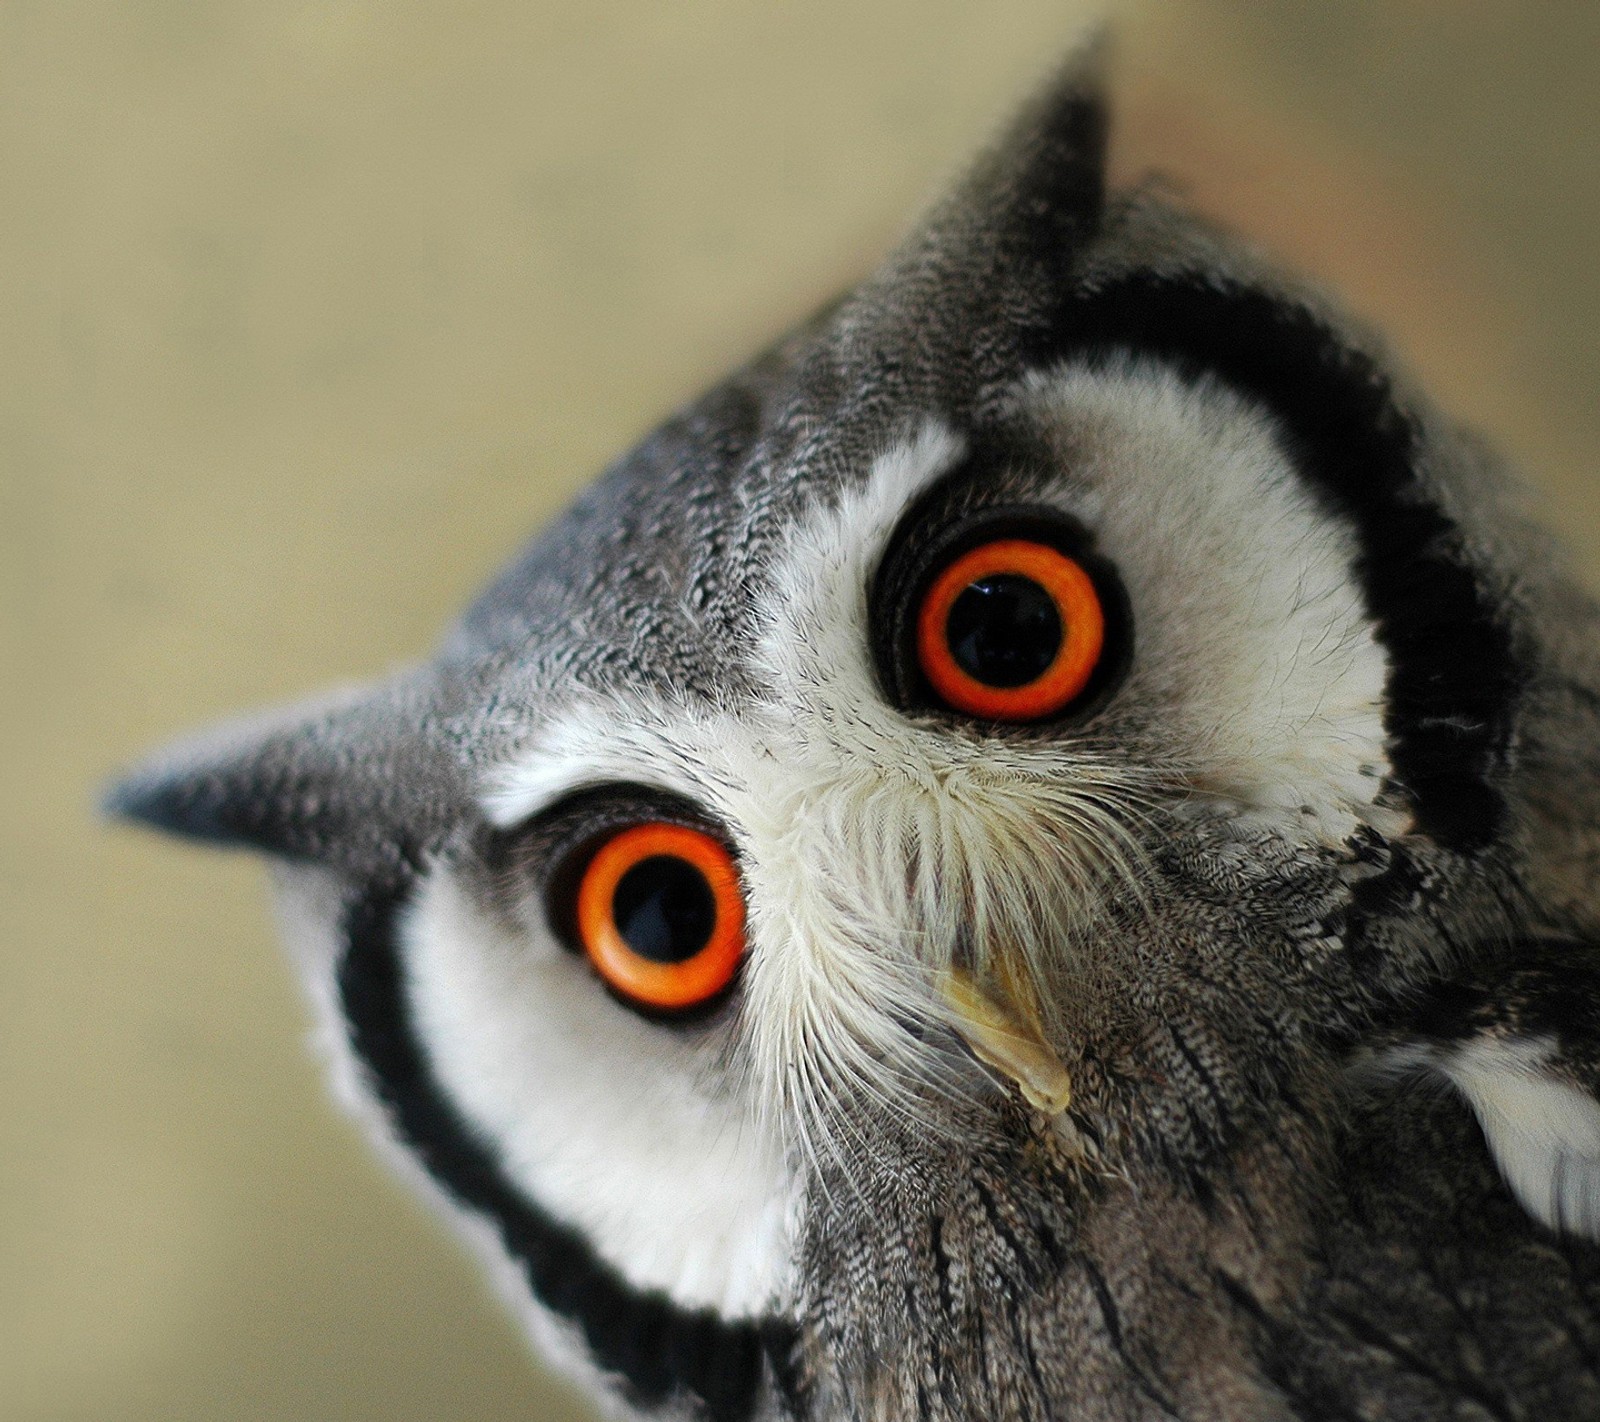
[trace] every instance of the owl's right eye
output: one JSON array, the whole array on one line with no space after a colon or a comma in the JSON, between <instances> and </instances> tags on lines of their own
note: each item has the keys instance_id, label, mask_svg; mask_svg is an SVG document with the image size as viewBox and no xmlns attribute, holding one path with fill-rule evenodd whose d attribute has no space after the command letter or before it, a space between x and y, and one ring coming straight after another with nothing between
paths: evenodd
<instances>
[{"instance_id":1,"label":"owl's right eye","mask_svg":"<svg viewBox=\"0 0 1600 1422\"><path fill-rule=\"evenodd\" d=\"M609 836L594 849L577 882L574 921L578 945L603 981L622 998L647 1011L675 1013L709 1003L731 985L744 954L744 907L737 871L729 851L713 835L681 824L659 821L632 825Z\"/></svg>"}]
</instances>

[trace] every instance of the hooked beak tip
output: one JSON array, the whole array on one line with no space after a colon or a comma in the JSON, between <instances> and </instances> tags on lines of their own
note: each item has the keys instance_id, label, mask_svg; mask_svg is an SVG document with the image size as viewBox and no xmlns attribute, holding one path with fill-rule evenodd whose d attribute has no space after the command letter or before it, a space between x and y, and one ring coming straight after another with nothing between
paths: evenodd
<instances>
[{"instance_id":1,"label":"hooked beak tip","mask_svg":"<svg viewBox=\"0 0 1600 1422\"><path fill-rule=\"evenodd\" d=\"M952 968L941 978L940 993L950 1014L951 1024L978 1060L1014 1083L1030 1105L1048 1117L1061 1116L1072 1103L1072 1079L1056 1051L1046 1042L1036 1009L1013 992L1005 995L1010 1001L996 1002L966 970Z\"/></svg>"}]
</instances>

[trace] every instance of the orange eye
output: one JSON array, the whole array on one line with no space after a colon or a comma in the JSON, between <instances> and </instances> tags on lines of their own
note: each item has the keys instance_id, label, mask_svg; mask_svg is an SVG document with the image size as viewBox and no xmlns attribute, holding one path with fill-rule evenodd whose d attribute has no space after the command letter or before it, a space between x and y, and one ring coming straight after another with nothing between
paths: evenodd
<instances>
[{"instance_id":1,"label":"orange eye","mask_svg":"<svg viewBox=\"0 0 1600 1422\"><path fill-rule=\"evenodd\" d=\"M743 899L735 867L727 850L711 835L680 825L653 821L626 829L606 841L585 867L578 889L576 905L578 936L589 960L611 988L643 1007L667 1011L694 1007L711 999L730 984L743 954Z\"/></svg>"},{"instance_id":2,"label":"orange eye","mask_svg":"<svg viewBox=\"0 0 1600 1422\"><path fill-rule=\"evenodd\" d=\"M954 559L931 583L918 610L916 646L920 670L941 700L955 710L990 720L1020 722L1042 719L1063 710L1086 689L1102 658L1106 637L1105 611L1093 580L1080 564L1047 543L1007 537L982 544Z\"/></svg>"}]
</instances>

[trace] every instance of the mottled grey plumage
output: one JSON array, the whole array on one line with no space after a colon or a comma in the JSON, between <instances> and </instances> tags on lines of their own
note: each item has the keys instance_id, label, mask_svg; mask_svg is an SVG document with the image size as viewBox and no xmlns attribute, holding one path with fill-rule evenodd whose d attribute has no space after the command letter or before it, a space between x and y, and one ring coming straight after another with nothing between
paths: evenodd
<instances>
[{"instance_id":1,"label":"mottled grey plumage","mask_svg":"<svg viewBox=\"0 0 1600 1422\"><path fill-rule=\"evenodd\" d=\"M897 1419L1579 1419L1600 1416L1600 1211L1595 861L1600 849L1600 625L1487 453L1394 372L1375 340L1232 240L1144 192L1103 193L1104 103L1082 62L1054 83L970 178L868 282L674 418L618 463L482 595L431 662L375 690L182 748L113 792L122 814L277 855L308 972L343 1040L333 1066L382 1139L457 1212L550 1351L634 1412L675 1416ZM1126 582L1137 638L1125 682L1088 720L1009 729L898 704L874 672L872 575L897 525L1042 501L1089 527ZM563 827L596 793L685 797L733 841L752 907L746 976L716 1015L688 1026L635 1018L551 941L542 904ZM1055 1120L961 1045L973 1036L937 989L951 968L970 968L1027 1021L1071 1080L1071 1108Z\"/></svg>"}]
</instances>

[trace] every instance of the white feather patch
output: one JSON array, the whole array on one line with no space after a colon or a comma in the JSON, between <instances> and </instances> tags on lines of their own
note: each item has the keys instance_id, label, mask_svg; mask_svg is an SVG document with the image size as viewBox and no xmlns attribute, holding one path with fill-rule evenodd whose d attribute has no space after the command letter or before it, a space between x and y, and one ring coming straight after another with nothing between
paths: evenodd
<instances>
[{"instance_id":1,"label":"white feather patch","mask_svg":"<svg viewBox=\"0 0 1600 1422\"><path fill-rule=\"evenodd\" d=\"M329 1071L336 1100L363 1126L390 1168L423 1196L452 1225L485 1268L496 1292L548 1363L604 1401L612 1397L605 1375L594 1363L576 1328L539 1304L530 1293L523 1265L509 1256L494 1222L465 1209L429 1175L416 1155L396 1139L387 1109L373 1096L368 1071L355 1056L337 992L335 970L343 945L339 930L345 889L335 874L302 866L274 865L274 896L281 930L303 973L315 1016L314 1045Z\"/></svg>"},{"instance_id":2,"label":"white feather patch","mask_svg":"<svg viewBox=\"0 0 1600 1422\"><path fill-rule=\"evenodd\" d=\"M1118 567L1133 605L1137 662L1125 695L1161 709L1161 753L1187 768L1196 787L1272 819L1290 837L1340 845L1362 821L1395 833L1404 823L1372 804L1389 768L1382 717L1387 667L1353 570L1356 549L1351 529L1319 506L1296 471L1270 415L1211 378L1190 382L1153 360L1131 358L1110 367L1067 366L1032 381L1023 402L1053 439L1063 475L1055 500L1094 532L1101 551Z\"/></svg>"},{"instance_id":3,"label":"white feather patch","mask_svg":"<svg viewBox=\"0 0 1600 1422\"><path fill-rule=\"evenodd\" d=\"M1550 1073L1547 1066L1554 1046L1549 1040L1483 1038L1474 1041L1440 1060L1439 1068L1464 1095L1477 1118L1501 1172L1517 1199L1533 1216L1551 1228L1600 1239L1600 1103L1590 1094Z\"/></svg>"},{"instance_id":4,"label":"white feather patch","mask_svg":"<svg viewBox=\"0 0 1600 1422\"><path fill-rule=\"evenodd\" d=\"M588 966L532 924L511 931L483 912L443 868L426 880L401 932L410 1001L438 1079L472 1124L493 1142L511 1179L539 1206L584 1234L595 1250L637 1288L662 1291L686 1308L712 1307L726 1318L759 1317L787 1295L794 1194L787 1172L736 1096L718 1091L691 1040L628 1013L603 993Z\"/></svg>"}]
</instances>

